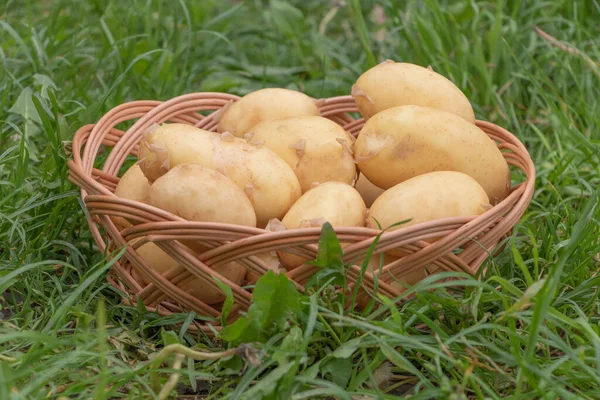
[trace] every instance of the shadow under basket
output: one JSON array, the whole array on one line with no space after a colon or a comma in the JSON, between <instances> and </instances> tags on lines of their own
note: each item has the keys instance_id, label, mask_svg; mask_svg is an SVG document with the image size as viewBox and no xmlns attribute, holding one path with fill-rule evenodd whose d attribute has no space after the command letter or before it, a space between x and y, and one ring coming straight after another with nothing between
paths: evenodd
<instances>
[{"instance_id":1,"label":"shadow under basket","mask_svg":"<svg viewBox=\"0 0 600 400\"><path fill-rule=\"evenodd\" d=\"M81 196L89 212L88 223L99 250L107 253L126 245L124 257L114 263L108 276L109 282L125 294L123 301L132 305L141 300L148 310L162 315L194 311L199 317L195 326L209 334L219 331L221 304L206 304L181 288L194 279L202 280L208 287L219 290L212 275L231 287L235 303L231 316L231 320L248 308L252 299L252 289L231 281L214 271L215 267L234 261L244 266L256 276L261 276L270 269L257 254L280 250L315 259L321 228L307 228L277 232L237 225L187 221L175 215L149 205L120 198L114 195L120 169L129 155L137 156L138 145L146 128L155 123L172 122L189 124L210 131L215 131L222 109L240 97L222 93L192 93L165 101L135 101L123 104L111 110L96 123L83 126L75 134L72 145L74 158L69 161L70 179L81 188ZM513 171L521 170L526 180L513 186L508 197L479 216L447 218L411 226L382 234L375 252L401 252L406 255L383 266L378 281L378 292L392 298L399 296L403 289L396 282L425 269L440 271L456 271L475 275L486 258L511 231L530 203L534 192L535 168L525 146L505 129L485 121L476 121L477 125L495 141ZM351 95L318 100L322 116L331 119L356 137L364 124L364 120L351 118L357 109ZM335 229L338 238L345 243L343 260L350 264L362 259L380 231L367 228L341 227ZM153 242L180 264L164 275L155 272L135 249L148 242ZM285 273L300 291L316 270L315 266L303 265ZM205 250L196 257L186 252L179 241L198 243ZM360 285L368 292L374 292L374 275L367 270ZM354 285L361 271L360 266L354 265L347 270L350 287ZM126 219L131 225L125 228L115 226L116 216ZM131 127L124 131L114 127L127 122ZM429 245L427 239L442 237Z\"/></svg>"}]
</instances>

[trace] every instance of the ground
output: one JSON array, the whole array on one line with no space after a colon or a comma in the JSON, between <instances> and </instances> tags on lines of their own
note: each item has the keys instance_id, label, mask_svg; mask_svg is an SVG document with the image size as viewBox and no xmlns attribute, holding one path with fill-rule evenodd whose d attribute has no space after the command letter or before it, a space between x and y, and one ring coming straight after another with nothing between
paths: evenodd
<instances>
[{"instance_id":1,"label":"ground","mask_svg":"<svg viewBox=\"0 0 600 400\"><path fill-rule=\"evenodd\" d=\"M600 3L596 1L357 1L179 1L165 0L99 1L53 0L43 1L5 0L0 6L0 308L0 398L162 398L179 393L181 397L276 399L333 398L489 398L542 399L600 398L600 328L599 324L600 210L597 193L600 182ZM388 58L428 66L453 80L469 96L478 117L501 125L519 137L528 148L537 168L535 197L501 254L487 261L484 274L452 284L429 278L413 290L415 297L376 314L345 314L325 295L299 298L302 305L258 337L263 343L217 362L168 357L157 377L148 359L167 344L179 343L199 351L222 351L237 343L233 329L228 340L213 341L187 331L192 315L163 316L121 304L119 293L105 279L110 264L94 247L76 187L67 180L68 145L77 127L97 121L107 110L126 101L142 99L165 100L187 92L216 91L243 94L268 85L298 89L316 97L345 95L362 70ZM161 392L177 363L182 367L179 383ZM285 289L285 283L273 280L266 284ZM161 330L183 321L179 330Z\"/></svg>"}]
</instances>

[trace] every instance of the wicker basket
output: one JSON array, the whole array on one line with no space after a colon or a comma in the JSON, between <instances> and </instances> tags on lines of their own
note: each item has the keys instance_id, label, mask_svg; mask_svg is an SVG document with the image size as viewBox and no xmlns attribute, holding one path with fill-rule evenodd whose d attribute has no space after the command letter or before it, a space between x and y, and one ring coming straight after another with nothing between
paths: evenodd
<instances>
[{"instance_id":1,"label":"wicker basket","mask_svg":"<svg viewBox=\"0 0 600 400\"><path fill-rule=\"evenodd\" d=\"M196 277L216 288L212 274L231 286L237 310L247 310L252 298L251 291L215 273L211 267L235 260L261 276L269 268L254 255L268 251L285 249L296 254L315 258L321 228L307 228L278 232L269 232L262 229L218 223L191 222L152 206L116 197L113 193L118 182L118 172L129 154L135 155L144 130L153 123L179 122L214 131L220 114L219 110L239 97L221 93L194 93L177 97L165 102L153 101L136 101L123 104L111 110L95 124L85 125L77 131L73 140L73 160L69 161L70 179L81 188L81 196L89 212L88 223L99 250L109 251L138 238L144 238L127 247L124 259L115 263L108 278L110 283L130 296L123 300L130 304L141 300L148 309L163 315L190 310L201 316L216 318L209 324L200 322L198 326L206 332L214 332L219 326L220 305L208 305L179 288ZM378 284L379 292L390 297L400 296L400 290L389 283L426 266L434 265L440 270L465 272L474 275L492 250L507 236L527 208L534 191L535 169L527 150L517 138L507 131L489 122L477 121L477 125L496 141L509 164L525 173L525 181L513 187L510 196L480 216L448 218L415 225L385 233L380 237L377 252L400 250L410 254L385 266ZM355 137L365 122L361 119L355 120L348 114L357 110L352 97L342 96L318 101L322 115L341 125ZM340 240L349 244L344 248L344 260L349 263L364 254L380 231L366 228L335 228ZM181 265L163 276L154 271L135 249L148 241L154 242ZM314 266L304 265L287 272L287 276L303 291L303 286L316 270ZM194 240L210 249L196 258L183 250L179 240ZM126 217L133 225L120 231L110 217ZM374 290L374 276L367 271L361 284L368 290ZM95 165L96 159L105 147L112 148L103 165ZM351 266L348 271L349 280L354 283L360 274L360 266ZM121 123L137 120L126 132L115 128ZM150 284L145 285L132 274L132 268L146 277ZM435 237L444 237L430 245L423 241ZM199 111L215 111L205 116Z\"/></svg>"}]
</instances>

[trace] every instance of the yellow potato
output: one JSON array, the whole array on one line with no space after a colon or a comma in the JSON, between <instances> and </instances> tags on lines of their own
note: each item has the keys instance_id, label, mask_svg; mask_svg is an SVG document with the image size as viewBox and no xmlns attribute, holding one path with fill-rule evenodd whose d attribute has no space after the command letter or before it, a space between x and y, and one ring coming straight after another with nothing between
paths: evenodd
<instances>
[{"instance_id":1,"label":"yellow potato","mask_svg":"<svg viewBox=\"0 0 600 400\"><path fill-rule=\"evenodd\" d=\"M185 163L194 163L210 167L212 156L219 138L218 134L200 129L193 126L181 123L167 123L159 125L154 125L147 130L139 146L138 156L139 160L138 164L149 182L153 182L167 172L174 166Z\"/></svg>"},{"instance_id":2,"label":"yellow potato","mask_svg":"<svg viewBox=\"0 0 600 400\"><path fill-rule=\"evenodd\" d=\"M118 197L137 201L147 203L149 199L150 187L151 186L147 179L144 175L139 165L135 164L129 168L121 178L116 188L115 193Z\"/></svg>"},{"instance_id":3,"label":"yellow potato","mask_svg":"<svg viewBox=\"0 0 600 400\"><path fill-rule=\"evenodd\" d=\"M290 209L281 222L288 229L321 226L327 221L334 227L361 227L365 225L366 209L365 205L360 195L352 186L341 182L326 182L306 192ZM287 268L294 268L307 261L307 259L290 253L278 252L279 257L283 265Z\"/></svg>"},{"instance_id":4,"label":"yellow potato","mask_svg":"<svg viewBox=\"0 0 600 400\"><path fill-rule=\"evenodd\" d=\"M164 124L153 131L148 132L140 144L140 167L149 180L155 180L171 168L184 163L200 164L218 171L233 181L249 198L255 211L259 227L264 227L271 218L282 218L291 206L301 195L300 185L292 169L279 157L267 148L252 145L243 140L227 134L222 135L183 124Z\"/></svg>"},{"instance_id":5,"label":"yellow potato","mask_svg":"<svg viewBox=\"0 0 600 400\"><path fill-rule=\"evenodd\" d=\"M474 113L470 102L461 90L453 83L445 77L428 68L408 63L399 63L388 60L364 72L358 79L352 90L352 95L361 114L367 120L377 113L392 107L407 105L420 105L448 111L472 123L475 121Z\"/></svg>"},{"instance_id":6,"label":"yellow potato","mask_svg":"<svg viewBox=\"0 0 600 400\"><path fill-rule=\"evenodd\" d=\"M150 242L143 245L136 250L151 266L151 267L161 274L165 274L169 270L178 266L177 262L155 244ZM215 289L200 279L196 278L183 286L181 288L207 304L214 304L223 301L225 297L223 293L219 290ZM245 268L234 262L214 267L214 271L220 274L238 285L240 284L245 273ZM137 274L133 268L134 276L145 284L150 283ZM195 255L191 249L185 248L190 254Z\"/></svg>"},{"instance_id":7,"label":"yellow potato","mask_svg":"<svg viewBox=\"0 0 600 400\"><path fill-rule=\"evenodd\" d=\"M243 192L229 179L215 170L196 164L181 164L176 166L153 183L150 193L150 203L154 206L170 212L190 221L198 221L228 223L249 226L256 226L256 216L249 200Z\"/></svg>"},{"instance_id":8,"label":"yellow potato","mask_svg":"<svg viewBox=\"0 0 600 400\"><path fill-rule=\"evenodd\" d=\"M353 139L342 127L329 119L318 116L304 116L273 120L266 120L254 126L246 136L250 143L262 144L283 159L294 170L304 193L313 187L315 183L322 183L330 181L337 181L351 184L356 178L356 166L354 162L352 149Z\"/></svg>"},{"instance_id":9,"label":"yellow potato","mask_svg":"<svg viewBox=\"0 0 600 400\"><path fill-rule=\"evenodd\" d=\"M115 195L121 198L131 200L147 203L149 202L150 184L140 168L139 165L135 164L126 171L120 179L115 190ZM111 216L112 220L119 229L124 229L132 225L124 218L116 216Z\"/></svg>"},{"instance_id":10,"label":"yellow potato","mask_svg":"<svg viewBox=\"0 0 600 400\"><path fill-rule=\"evenodd\" d=\"M355 184L355 188L361 195L364 201L367 208L371 207L372 204L379 195L381 195L385 190L375 185L368 180L363 174L359 174L359 176Z\"/></svg>"},{"instance_id":11,"label":"yellow potato","mask_svg":"<svg viewBox=\"0 0 600 400\"><path fill-rule=\"evenodd\" d=\"M410 221L390 229L392 230L442 218L451 217L481 215L489 206L489 199L485 191L474 179L463 173L452 171L438 171L417 176L401 183L387 190L377 198L371 207L367 223L368 227L378 229L377 220L384 229L396 223L410 219Z\"/></svg>"},{"instance_id":12,"label":"yellow potato","mask_svg":"<svg viewBox=\"0 0 600 400\"><path fill-rule=\"evenodd\" d=\"M429 172L448 170L462 172L474 178L483 187L494 205L508 195L510 187L510 174L508 165L495 143L478 127L451 113L427 107L410 105L391 108L377 114L364 125L355 144L355 158L362 173L375 185L386 189L413 177Z\"/></svg>"},{"instance_id":13,"label":"yellow potato","mask_svg":"<svg viewBox=\"0 0 600 400\"><path fill-rule=\"evenodd\" d=\"M249 93L229 106L224 112L221 117L217 128L218 132L229 132L235 136L242 137L261 121L299 116L319 116L320 112L314 100L310 97L302 93L293 90L278 88L266 88Z\"/></svg>"}]
</instances>

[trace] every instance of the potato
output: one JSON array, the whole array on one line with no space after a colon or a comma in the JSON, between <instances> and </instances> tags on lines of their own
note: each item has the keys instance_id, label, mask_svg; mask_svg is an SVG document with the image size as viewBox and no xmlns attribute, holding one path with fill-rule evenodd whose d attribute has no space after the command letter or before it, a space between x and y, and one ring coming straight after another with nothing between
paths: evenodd
<instances>
[{"instance_id":1,"label":"potato","mask_svg":"<svg viewBox=\"0 0 600 400\"><path fill-rule=\"evenodd\" d=\"M367 208L370 208L375 199L381 195L385 190L375 185L368 180L363 174L359 174L359 176L355 184L355 188L360 194L364 201Z\"/></svg>"},{"instance_id":2,"label":"potato","mask_svg":"<svg viewBox=\"0 0 600 400\"><path fill-rule=\"evenodd\" d=\"M262 144L283 159L294 171L300 183L303 193L312 188L314 183L322 183L330 181L337 181L351 184L356 178L356 166L354 162L352 150L353 138L339 125L329 119L318 116L303 116L289 118L263 121L254 126L247 135L249 142L256 144Z\"/></svg>"},{"instance_id":3,"label":"potato","mask_svg":"<svg viewBox=\"0 0 600 400\"><path fill-rule=\"evenodd\" d=\"M471 123L475 121L474 113L471 104L463 92L448 79L430 69L408 63L399 63L388 60L368 70L361 75L352 89L352 95L362 116L367 120L377 113L392 107L407 105L419 105L448 111Z\"/></svg>"},{"instance_id":4,"label":"potato","mask_svg":"<svg viewBox=\"0 0 600 400\"><path fill-rule=\"evenodd\" d=\"M230 223L249 226L256 226L256 217L251 204L246 195L229 179L215 170L196 164L178 164L153 183L149 202L154 206L164 209L191 221L205 221ZM246 268L237 263L233 262L214 268L219 272L239 284L246 273ZM222 299L222 293L208 288L205 283L195 281L196 285L190 286L190 290L201 299L206 297ZM183 242L199 253L203 253L207 249L194 241L190 240ZM207 294L199 293L196 291L204 287Z\"/></svg>"},{"instance_id":5,"label":"potato","mask_svg":"<svg viewBox=\"0 0 600 400\"><path fill-rule=\"evenodd\" d=\"M244 96L240 99L232 104L225 110L220 119L217 128L218 132L229 132L235 136L242 137L261 121L299 116L319 116L320 112L314 100L310 97L302 93L293 90L278 88L267 88L252 92Z\"/></svg>"},{"instance_id":6,"label":"potato","mask_svg":"<svg viewBox=\"0 0 600 400\"><path fill-rule=\"evenodd\" d=\"M377 220L384 229L396 223L410 219L410 221L389 230L393 230L421 223L447 217L470 216L483 214L489 205L489 199L483 188L471 177L463 173L452 171L439 171L423 174L405 181L387 190L377 198L371 207L367 223L368 227L378 229Z\"/></svg>"},{"instance_id":7,"label":"potato","mask_svg":"<svg viewBox=\"0 0 600 400\"><path fill-rule=\"evenodd\" d=\"M334 226L353 226L357 227L364 226L366 213L366 208L364 202L357 191L350 185L340 182L327 182L317 186L301 196L284 217L282 221L283 225L288 229L300 228L314 226L321 226L324 222L329 222Z\"/></svg>"},{"instance_id":8,"label":"potato","mask_svg":"<svg viewBox=\"0 0 600 400\"><path fill-rule=\"evenodd\" d=\"M122 198L142 202L147 204L149 200L150 186L151 186L148 180L143 173L139 165L135 164L129 168L121 178L115 190L115 195Z\"/></svg>"},{"instance_id":9,"label":"potato","mask_svg":"<svg viewBox=\"0 0 600 400\"><path fill-rule=\"evenodd\" d=\"M355 144L355 158L362 173L375 185L386 189L413 177L429 172L448 170L462 172L474 178L486 191L493 204L498 203L508 195L510 187L510 174L507 162L494 142L478 127L451 113L427 107L410 105L391 108L377 114L364 125Z\"/></svg>"},{"instance_id":10,"label":"potato","mask_svg":"<svg viewBox=\"0 0 600 400\"><path fill-rule=\"evenodd\" d=\"M193 126L181 123L166 123L159 125L155 125L147 129L139 146L138 156L140 160L138 164L149 182L153 182L169 171L174 166L185 163L192 163L211 167L212 156L215 149L215 145L219 140L218 134L200 129Z\"/></svg>"},{"instance_id":11,"label":"potato","mask_svg":"<svg viewBox=\"0 0 600 400\"><path fill-rule=\"evenodd\" d=\"M361 227L365 225L366 207L359 193L350 185L340 182L326 182L306 192L290 209L281 222L288 229L321 226L327 221L334 227ZM277 252L283 265L288 269L297 267L308 260L306 258L283 252Z\"/></svg>"},{"instance_id":12,"label":"potato","mask_svg":"<svg viewBox=\"0 0 600 400\"><path fill-rule=\"evenodd\" d=\"M137 251L151 266L154 269L161 274L165 274L169 270L178 266L178 263L154 243L149 242L138 248ZM180 288L191 294L192 294L200 300L207 304L214 304L223 301L225 297L223 293L219 290L215 289L200 279L196 278ZM233 282L239 285L246 271L242 266L233 262L214 267L215 271ZM133 268L134 276L145 284L150 283L145 279L138 275ZM191 249L185 248L189 253L195 255Z\"/></svg>"},{"instance_id":13,"label":"potato","mask_svg":"<svg viewBox=\"0 0 600 400\"><path fill-rule=\"evenodd\" d=\"M249 226L256 226L256 216L249 200L243 192L229 179L215 170L196 164L181 164L176 166L153 183L150 192L150 204L170 212L190 221L198 221L228 223Z\"/></svg>"},{"instance_id":14,"label":"potato","mask_svg":"<svg viewBox=\"0 0 600 400\"><path fill-rule=\"evenodd\" d=\"M488 205L488 197L484 190L474 179L463 173L451 171L440 171L424 174L410 179L387 190L376 199L370 209L370 214L367 220L367 226L378 230L378 226L373 218L377 219L384 229L395 223L410 219L412 220L389 230L392 230L445 217L478 215L484 212ZM431 274L438 272L439 268L434 265L430 265L425 268L418 269L402 276L398 273L390 280L386 279L390 285L400 292L405 290L403 283L414 285ZM402 250L391 250L384 255L384 266L409 254ZM369 266L375 272L379 271L380 261L380 255L375 255L370 259ZM430 241L434 241L438 238L431 238Z\"/></svg>"},{"instance_id":15,"label":"potato","mask_svg":"<svg viewBox=\"0 0 600 400\"><path fill-rule=\"evenodd\" d=\"M271 218L282 218L291 206L301 195L300 185L293 171L281 158L264 146L260 147L249 144L243 139L236 138L228 134L221 135L183 124L163 124L152 132L148 132L140 145L140 167L150 181L155 180L171 168L184 163L200 164L218 171L233 181L249 198L255 211L259 228L264 227Z\"/></svg>"},{"instance_id":16,"label":"potato","mask_svg":"<svg viewBox=\"0 0 600 400\"><path fill-rule=\"evenodd\" d=\"M147 203L149 202L150 184L140 168L138 164L133 164L123 175L120 179L115 190L115 195L121 198L131 200ZM112 220L119 229L124 229L132 225L124 218L117 216L110 216Z\"/></svg>"}]
</instances>

